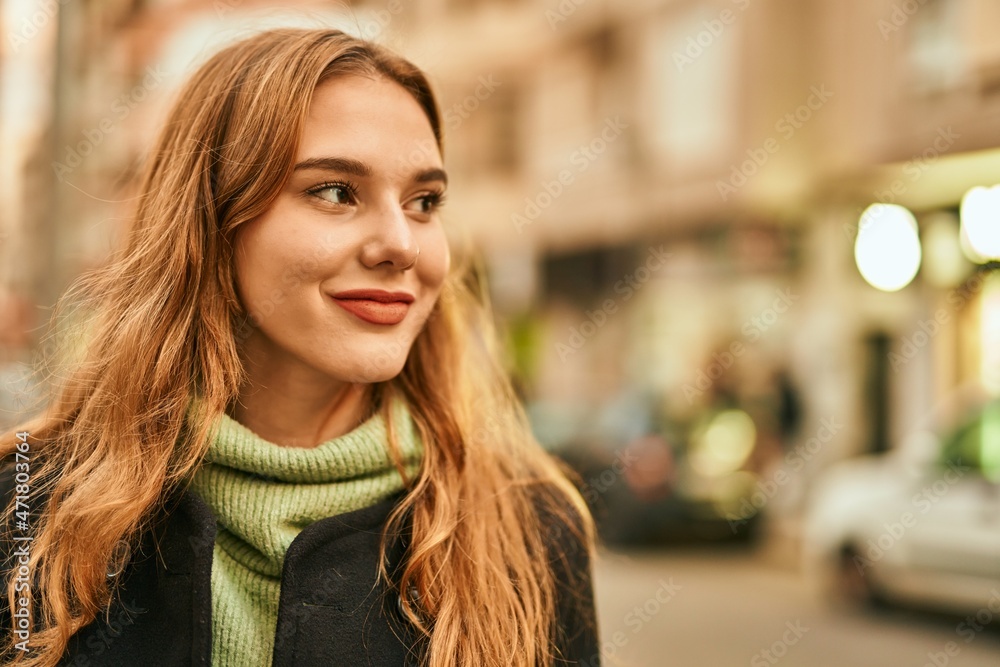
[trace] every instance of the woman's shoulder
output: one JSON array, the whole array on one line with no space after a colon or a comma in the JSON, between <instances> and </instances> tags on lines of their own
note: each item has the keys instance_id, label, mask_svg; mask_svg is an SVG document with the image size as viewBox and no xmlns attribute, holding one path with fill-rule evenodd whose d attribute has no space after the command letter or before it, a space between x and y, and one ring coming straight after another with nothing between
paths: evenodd
<instances>
[{"instance_id":1,"label":"woman's shoulder","mask_svg":"<svg viewBox=\"0 0 1000 667\"><path fill-rule=\"evenodd\" d=\"M0 572L6 573L9 568L9 562L15 543L11 536L11 523L14 518L14 514L7 511L9 506L15 503L16 494L16 466L12 456L0 459L0 521L4 522L0 527ZM16 508L11 508L12 513Z\"/></svg>"},{"instance_id":2,"label":"woman's shoulder","mask_svg":"<svg viewBox=\"0 0 1000 667\"><path fill-rule=\"evenodd\" d=\"M17 479L17 469L16 462L13 455L0 459L0 517L9 504L13 503L16 495Z\"/></svg>"},{"instance_id":3,"label":"woman's shoulder","mask_svg":"<svg viewBox=\"0 0 1000 667\"><path fill-rule=\"evenodd\" d=\"M564 664L600 665L598 630L593 585L593 561L595 548L590 513L582 498L573 498L563 486L547 485L534 489L535 505L547 557L555 579L556 613L555 629L558 652Z\"/></svg>"},{"instance_id":4,"label":"woman's shoulder","mask_svg":"<svg viewBox=\"0 0 1000 667\"><path fill-rule=\"evenodd\" d=\"M0 567L6 562L10 550L15 544L11 537L15 530L20 531L28 530L34 517L38 516L46 504L47 495L38 478L38 461L34 453L29 460L19 460L23 457L15 452L0 458L0 523Z\"/></svg>"},{"instance_id":5,"label":"woman's shoulder","mask_svg":"<svg viewBox=\"0 0 1000 667\"><path fill-rule=\"evenodd\" d=\"M571 497L567 488L551 483L532 485L532 496L539 521L545 540L549 545L562 547L568 549L588 551L590 547L590 528L592 521L589 511L581 496Z\"/></svg>"},{"instance_id":6,"label":"woman's shoulder","mask_svg":"<svg viewBox=\"0 0 1000 667\"><path fill-rule=\"evenodd\" d=\"M35 471L39 468L34 456L30 461L21 461L16 458L17 453L12 453L7 456L0 458L0 513L9 504L13 502L16 496L26 496L31 499L32 508L37 502L36 495L40 489ZM26 493L17 492L19 484L27 489ZM27 498L24 503L29 504Z\"/></svg>"},{"instance_id":7,"label":"woman's shoulder","mask_svg":"<svg viewBox=\"0 0 1000 667\"><path fill-rule=\"evenodd\" d=\"M546 484L533 487L532 492L539 530L548 560L552 566L559 587L576 591L590 588L592 575L592 561L595 549L595 539L593 535L593 523L588 509L582 498L573 498L565 488L557 485Z\"/></svg>"}]
</instances>

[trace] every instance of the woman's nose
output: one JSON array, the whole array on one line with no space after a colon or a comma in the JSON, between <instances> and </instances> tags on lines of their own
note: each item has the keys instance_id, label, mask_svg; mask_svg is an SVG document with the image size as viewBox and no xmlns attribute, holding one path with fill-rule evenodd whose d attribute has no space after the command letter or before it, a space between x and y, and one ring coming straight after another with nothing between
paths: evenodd
<instances>
[{"instance_id":1,"label":"woman's nose","mask_svg":"<svg viewBox=\"0 0 1000 667\"><path fill-rule=\"evenodd\" d=\"M404 270L413 266L419 253L419 249L409 221L400 203L381 205L373 214L371 223L371 233L364 246L362 253L362 261L369 269L384 265Z\"/></svg>"}]
</instances>

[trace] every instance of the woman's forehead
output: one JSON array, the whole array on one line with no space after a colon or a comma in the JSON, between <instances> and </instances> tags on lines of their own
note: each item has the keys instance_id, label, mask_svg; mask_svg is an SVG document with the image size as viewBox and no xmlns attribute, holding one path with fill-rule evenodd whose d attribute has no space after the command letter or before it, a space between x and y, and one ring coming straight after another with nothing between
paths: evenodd
<instances>
[{"instance_id":1,"label":"woman's forehead","mask_svg":"<svg viewBox=\"0 0 1000 667\"><path fill-rule=\"evenodd\" d=\"M381 76L373 77L349 75L326 80L317 87L304 122L296 163L327 158L350 158L377 168L393 167L420 170L441 167L441 158L433 128L422 106L410 92L397 83Z\"/></svg>"}]
</instances>

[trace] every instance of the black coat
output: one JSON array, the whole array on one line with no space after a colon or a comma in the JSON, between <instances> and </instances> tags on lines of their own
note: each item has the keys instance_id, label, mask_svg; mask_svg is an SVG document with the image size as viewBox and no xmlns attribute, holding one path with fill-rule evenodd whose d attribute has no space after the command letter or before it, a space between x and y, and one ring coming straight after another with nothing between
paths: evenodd
<instances>
[{"instance_id":1,"label":"black coat","mask_svg":"<svg viewBox=\"0 0 1000 667\"><path fill-rule=\"evenodd\" d=\"M399 612L399 597L376 576L379 541L386 518L402 495L398 494L374 506L320 520L304 528L289 546L284 562L272 666L277 667L303 666L386 667L414 664L409 648L418 641L416 633ZM211 665L211 569L217 521L206 503L190 490L176 497L120 573L122 586L108 612L74 635L60 665L121 667L134 665L171 667ZM567 664L592 666L600 664L589 557L585 550L574 544L567 529L551 530L550 546L560 586L557 623L558 645ZM0 510L14 499L13 464L0 468ZM396 535L388 552L391 573L405 554L405 535ZM6 638L11 623L5 595L0 595L0 637ZM0 540L4 578L14 562L14 544ZM38 514L31 498L32 518Z\"/></svg>"}]
</instances>

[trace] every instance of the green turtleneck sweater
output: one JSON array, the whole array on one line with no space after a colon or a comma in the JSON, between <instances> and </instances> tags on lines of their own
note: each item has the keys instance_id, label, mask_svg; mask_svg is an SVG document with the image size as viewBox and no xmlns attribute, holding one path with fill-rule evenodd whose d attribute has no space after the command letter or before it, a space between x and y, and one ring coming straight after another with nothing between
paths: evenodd
<instances>
[{"instance_id":1,"label":"green turtleneck sweater","mask_svg":"<svg viewBox=\"0 0 1000 667\"><path fill-rule=\"evenodd\" d=\"M228 416L220 413L205 461L193 478L191 489L209 505L219 523L211 573L212 619L212 667L245 667L249 665L270 665L274 646L282 567L286 550L302 529L319 519L360 509L377 503L403 488L402 480L388 453L386 423L380 411L350 432L309 449L280 446L264 440ZM392 406L393 424L409 475L416 474L424 450L404 399L396 398Z\"/></svg>"}]
</instances>

